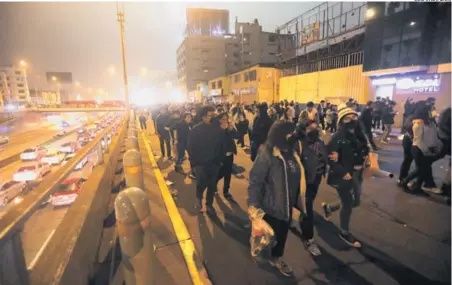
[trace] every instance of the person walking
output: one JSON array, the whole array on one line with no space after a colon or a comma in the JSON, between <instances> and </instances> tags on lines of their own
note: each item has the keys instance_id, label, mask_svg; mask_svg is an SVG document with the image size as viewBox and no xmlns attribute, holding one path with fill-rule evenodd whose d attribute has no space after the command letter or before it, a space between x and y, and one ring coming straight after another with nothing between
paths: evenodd
<instances>
[{"instance_id":1,"label":"person walking","mask_svg":"<svg viewBox=\"0 0 452 285\"><path fill-rule=\"evenodd\" d=\"M171 153L170 130L171 117L168 114L168 108L166 107L162 107L161 112L156 119L156 132L159 138L160 148L162 156L164 159L166 154L169 161L172 159Z\"/></svg>"},{"instance_id":2,"label":"person walking","mask_svg":"<svg viewBox=\"0 0 452 285\"><path fill-rule=\"evenodd\" d=\"M190 113L185 113L182 120L177 123L174 127L174 132L176 149L177 151L176 155L175 170L177 172L183 173L182 164L184 159L188 144L188 140L191 129L190 123L191 125L192 118Z\"/></svg>"},{"instance_id":3,"label":"person walking","mask_svg":"<svg viewBox=\"0 0 452 285\"><path fill-rule=\"evenodd\" d=\"M394 117L396 114L393 109L396 104L394 101L389 101L383 110L382 115L382 122L384 126L384 131L381 140L382 143L387 144L388 142L388 138L392 130L392 126L394 123Z\"/></svg>"},{"instance_id":4,"label":"person walking","mask_svg":"<svg viewBox=\"0 0 452 285\"><path fill-rule=\"evenodd\" d=\"M328 156L325 144L320 137L319 126L316 121L308 120L299 124L297 128L300 139L300 151L301 161L304 167L307 187L306 185L305 203L306 207L305 214L300 216L300 227L302 234L303 243L305 247L313 256L318 256L322 254L317 244L314 239L314 215L313 206L322 178L326 175L326 171L328 163Z\"/></svg>"},{"instance_id":5,"label":"person walking","mask_svg":"<svg viewBox=\"0 0 452 285\"><path fill-rule=\"evenodd\" d=\"M234 159L234 155L237 155L237 149L235 141L238 137L238 133L233 124L230 120L228 113L223 113L218 116L218 120L220 128L225 131L224 142L224 147L225 155L222 162L218 177L217 184L223 178L223 197L228 200L232 202L233 197L230 193L230 185L233 169Z\"/></svg>"},{"instance_id":6,"label":"person walking","mask_svg":"<svg viewBox=\"0 0 452 285\"><path fill-rule=\"evenodd\" d=\"M300 122L308 120L312 120L318 122L319 122L319 116L318 112L316 108L314 108L314 103L310 101L310 102L307 103L307 108L301 112L299 117L298 122Z\"/></svg>"},{"instance_id":7,"label":"person walking","mask_svg":"<svg viewBox=\"0 0 452 285\"><path fill-rule=\"evenodd\" d=\"M254 118L251 130L251 160L254 161L257 155L258 150L262 144L264 144L267 138L268 133L273 122L267 113L268 107L266 103L263 103L258 106L259 111L257 116Z\"/></svg>"},{"instance_id":8,"label":"person walking","mask_svg":"<svg viewBox=\"0 0 452 285\"><path fill-rule=\"evenodd\" d=\"M365 134L369 143L372 147L373 150L375 151L379 150L374 141L372 131L372 123L373 103L372 101L368 101L366 105L366 107L361 114L359 118L359 120L362 126L364 134Z\"/></svg>"},{"instance_id":9,"label":"person walking","mask_svg":"<svg viewBox=\"0 0 452 285\"><path fill-rule=\"evenodd\" d=\"M146 122L147 118L144 112L145 111L141 112L139 118L140 126L142 130L147 130L147 126Z\"/></svg>"},{"instance_id":10,"label":"person walking","mask_svg":"<svg viewBox=\"0 0 452 285\"><path fill-rule=\"evenodd\" d=\"M358 123L358 116L356 112L345 105L340 105L338 111L338 121L339 125L338 132L333 135L330 142L327 147L328 153L333 156L337 155L337 160L329 159L330 168L327 181L328 184L337 190L340 199L340 203L322 203L323 212L325 219L329 220L331 214L340 209L340 231L339 236L344 242L353 247L357 248L361 247L361 243L350 233L349 225L353 208L360 205L361 190L363 179L363 173L364 167L369 151L364 134L360 130Z\"/></svg>"},{"instance_id":11,"label":"person walking","mask_svg":"<svg viewBox=\"0 0 452 285\"><path fill-rule=\"evenodd\" d=\"M285 276L291 276L294 270L281 259L284 254L285 246L292 217L292 208L295 207L304 212L305 207L304 200L306 188L306 184L303 165L295 149L297 140L293 133L295 129L294 124L280 120L274 123L270 129L267 140L263 148L260 149L255 161L250 171L248 191L248 211L250 214L256 211L263 211L265 214L263 218L273 229L275 234L276 244L271 250L271 256L268 262Z\"/></svg>"},{"instance_id":12,"label":"person walking","mask_svg":"<svg viewBox=\"0 0 452 285\"><path fill-rule=\"evenodd\" d=\"M225 143L225 133L215 124L210 123L213 117L215 108L208 106L202 108L200 114L202 121L192 129L189 136L187 149L189 154L189 158L192 166L194 167L196 179L196 200L195 208L201 212L204 193L207 187L206 201L205 204L207 213L213 215L217 213L213 206L213 201L216 190L217 180L222 162L225 154L224 141Z\"/></svg>"}]
</instances>

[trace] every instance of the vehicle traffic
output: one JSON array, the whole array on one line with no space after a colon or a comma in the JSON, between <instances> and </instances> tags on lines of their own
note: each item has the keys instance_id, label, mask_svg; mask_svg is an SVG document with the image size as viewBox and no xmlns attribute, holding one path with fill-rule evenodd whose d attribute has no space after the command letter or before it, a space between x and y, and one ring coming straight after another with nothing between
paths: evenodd
<instances>
[{"instance_id":1,"label":"vehicle traffic","mask_svg":"<svg viewBox=\"0 0 452 285\"><path fill-rule=\"evenodd\" d=\"M9 181L3 184L0 184L0 204L1 206L5 206L16 197L20 195L23 191L27 185L23 182L13 181Z\"/></svg>"},{"instance_id":2,"label":"vehicle traffic","mask_svg":"<svg viewBox=\"0 0 452 285\"><path fill-rule=\"evenodd\" d=\"M45 164L54 165L59 165L64 159L66 155L67 154L63 153L54 150L54 151L47 152L41 159L41 162Z\"/></svg>"},{"instance_id":3,"label":"vehicle traffic","mask_svg":"<svg viewBox=\"0 0 452 285\"><path fill-rule=\"evenodd\" d=\"M78 143L74 142L68 142L63 144L62 144L59 149L60 152L68 154L69 153L75 153L80 147L80 145Z\"/></svg>"},{"instance_id":4,"label":"vehicle traffic","mask_svg":"<svg viewBox=\"0 0 452 285\"><path fill-rule=\"evenodd\" d=\"M79 170L83 168L88 162L88 158L86 155L76 166L74 169L75 170ZM71 159L76 156L76 154L74 153L67 155L64 159L62 163L62 165L68 164L66 163Z\"/></svg>"},{"instance_id":5,"label":"vehicle traffic","mask_svg":"<svg viewBox=\"0 0 452 285\"><path fill-rule=\"evenodd\" d=\"M8 136L0 136L0 145L3 145L9 143L9 139L10 140Z\"/></svg>"},{"instance_id":6,"label":"vehicle traffic","mask_svg":"<svg viewBox=\"0 0 452 285\"><path fill-rule=\"evenodd\" d=\"M33 181L41 179L46 175L51 172L51 166L47 164L41 163L36 163L35 165L27 166L20 167L17 171L13 176L13 180L19 182L24 182Z\"/></svg>"},{"instance_id":7,"label":"vehicle traffic","mask_svg":"<svg viewBox=\"0 0 452 285\"><path fill-rule=\"evenodd\" d=\"M47 149L46 148L42 146L38 146L38 147L27 149L20 155L21 160L23 161L27 161L38 160L44 155L47 153Z\"/></svg>"},{"instance_id":8,"label":"vehicle traffic","mask_svg":"<svg viewBox=\"0 0 452 285\"><path fill-rule=\"evenodd\" d=\"M68 178L61 183L58 191L53 194L51 198L51 203L54 207L63 206L69 205L73 203L78 196L81 188L86 180L82 178Z\"/></svg>"}]
</instances>

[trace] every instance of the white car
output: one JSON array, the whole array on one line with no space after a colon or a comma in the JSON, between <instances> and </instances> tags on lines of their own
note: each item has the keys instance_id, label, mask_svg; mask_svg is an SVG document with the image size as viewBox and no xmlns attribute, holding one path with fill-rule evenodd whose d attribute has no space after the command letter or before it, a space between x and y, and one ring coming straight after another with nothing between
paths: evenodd
<instances>
[{"instance_id":1,"label":"white car","mask_svg":"<svg viewBox=\"0 0 452 285\"><path fill-rule=\"evenodd\" d=\"M10 181L3 184L0 184L0 204L1 206L5 206L10 202L16 197L21 194L24 189L26 185L25 182Z\"/></svg>"},{"instance_id":2,"label":"white car","mask_svg":"<svg viewBox=\"0 0 452 285\"><path fill-rule=\"evenodd\" d=\"M30 160L35 160L40 159L43 155L47 153L47 149L45 147L41 146L39 146L39 147L27 149L20 155L21 160L25 161Z\"/></svg>"},{"instance_id":3,"label":"white car","mask_svg":"<svg viewBox=\"0 0 452 285\"><path fill-rule=\"evenodd\" d=\"M77 132L78 134L82 134L86 132L86 128L82 127L78 129Z\"/></svg>"},{"instance_id":4,"label":"white car","mask_svg":"<svg viewBox=\"0 0 452 285\"><path fill-rule=\"evenodd\" d=\"M78 150L79 146L77 143L72 142L69 142L62 144L59 149L60 152L65 153L74 153Z\"/></svg>"},{"instance_id":5,"label":"white car","mask_svg":"<svg viewBox=\"0 0 452 285\"><path fill-rule=\"evenodd\" d=\"M51 151L53 152L49 152L46 154L41 158L41 162L44 164L54 165L58 165L62 163L62 162L66 156L66 154L55 151Z\"/></svg>"},{"instance_id":6,"label":"white car","mask_svg":"<svg viewBox=\"0 0 452 285\"><path fill-rule=\"evenodd\" d=\"M18 170L13 176L13 180L19 182L23 182L32 181L40 179L46 175L47 174L51 172L51 168L50 165L41 163L37 163L34 165L21 167Z\"/></svg>"},{"instance_id":7,"label":"white car","mask_svg":"<svg viewBox=\"0 0 452 285\"><path fill-rule=\"evenodd\" d=\"M88 162L88 158L86 155L76 166L74 169L75 170L79 170L83 168ZM64 160L63 159L62 165L64 165L71 159L77 155L74 153L67 155Z\"/></svg>"},{"instance_id":8,"label":"white car","mask_svg":"<svg viewBox=\"0 0 452 285\"><path fill-rule=\"evenodd\" d=\"M9 137L7 136L0 136L0 145L3 145L9 143Z\"/></svg>"}]
</instances>

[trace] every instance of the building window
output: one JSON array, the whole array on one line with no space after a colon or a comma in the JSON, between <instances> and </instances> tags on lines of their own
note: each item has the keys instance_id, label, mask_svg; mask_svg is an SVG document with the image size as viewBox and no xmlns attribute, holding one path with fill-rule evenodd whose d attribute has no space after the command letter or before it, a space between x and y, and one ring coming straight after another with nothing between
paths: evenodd
<instances>
[{"instance_id":1,"label":"building window","mask_svg":"<svg viewBox=\"0 0 452 285\"><path fill-rule=\"evenodd\" d=\"M269 35L268 39L269 43L273 43L276 42L276 36L274 35Z\"/></svg>"},{"instance_id":2,"label":"building window","mask_svg":"<svg viewBox=\"0 0 452 285\"><path fill-rule=\"evenodd\" d=\"M24 85L25 84L17 84L18 87L22 87L23 89Z\"/></svg>"},{"instance_id":3,"label":"building window","mask_svg":"<svg viewBox=\"0 0 452 285\"><path fill-rule=\"evenodd\" d=\"M235 75L234 76L234 81L235 83L239 83L241 80L241 74L237 74ZM238 65L236 61L235 64L236 65Z\"/></svg>"},{"instance_id":4,"label":"building window","mask_svg":"<svg viewBox=\"0 0 452 285\"><path fill-rule=\"evenodd\" d=\"M19 99L24 100L26 100L26 96L19 96Z\"/></svg>"},{"instance_id":5,"label":"building window","mask_svg":"<svg viewBox=\"0 0 452 285\"><path fill-rule=\"evenodd\" d=\"M250 73L246 72L244 74L244 82L248 82L249 80L249 74Z\"/></svg>"},{"instance_id":6,"label":"building window","mask_svg":"<svg viewBox=\"0 0 452 285\"><path fill-rule=\"evenodd\" d=\"M256 81L257 79L257 74L256 70L253 70L249 72L249 81Z\"/></svg>"},{"instance_id":7,"label":"building window","mask_svg":"<svg viewBox=\"0 0 452 285\"><path fill-rule=\"evenodd\" d=\"M211 85L211 89L216 89L216 82L212 82Z\"/></svg>"},{"instance_id":8,"label":"building window","mask_svg":"<svg viewBox=\"0 0 452 285\"><path fill-rule=\"evenodd\" d=\"M18 90L18 93L25 93L25 90L21 89L22 90Z\"/></svg>"},{"instance_id":9,"label":"building window","mask_svg":"<svg viewBox=\"0 0 452 285\"><path fill-rule=\"evenodd\" d=\"M17 75L21 75L21 72L19 71L15 71L16 76Z\"/></svg>"},{"instance_id":10,"label":"building window","mask_svg":"<svg viewBox=\"0 0 452 285\"><path fill-rule=\"evenodd\" d=\"M219 84L217 84L219 89L222 88L222 80L219 80L218 83Z\"/></svg>"}]
</instances>

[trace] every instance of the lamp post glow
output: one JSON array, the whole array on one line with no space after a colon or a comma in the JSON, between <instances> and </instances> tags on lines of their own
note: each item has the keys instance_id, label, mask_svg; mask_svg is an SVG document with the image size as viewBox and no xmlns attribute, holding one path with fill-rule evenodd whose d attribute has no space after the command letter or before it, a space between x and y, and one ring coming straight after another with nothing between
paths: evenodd
<instances>
[{"instance_id":1,"label":"lamp post glow","mask_svg":"<svg viewBox=\"0 0 452 285\"><path fill-rule=\"evenodd\" d=\"M375 10L373 9L368 9L366 12L366 18L369 19L373 18L375 15Z\"/></svg>"}]
</instances>

